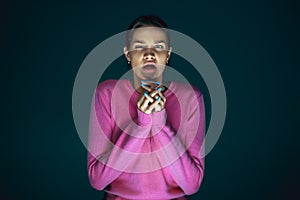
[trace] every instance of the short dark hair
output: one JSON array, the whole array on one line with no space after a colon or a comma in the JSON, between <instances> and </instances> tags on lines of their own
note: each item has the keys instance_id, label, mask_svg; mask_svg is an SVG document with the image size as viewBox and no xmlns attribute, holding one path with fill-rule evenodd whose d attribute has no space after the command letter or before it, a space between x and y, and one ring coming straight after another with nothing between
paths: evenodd
<instances>
[{"instance_id":1,"label":"short dark hair","mask_svg":"<svg viewBox=\"0 0 300 200\"><path fill-rule=\"evenodd\" d=\"M155 15L145 15L137 17L135 20L133 20L127 29L126 36L126 47L129 49L133 34L135 30L136 29L142 27L154 27L163 28L161 29L165 32L167 39L167 45L169 48L170 44L170 38L168 30L167 31L168 27L167 24L159 17Z\"/></svg>"}]
</instances>

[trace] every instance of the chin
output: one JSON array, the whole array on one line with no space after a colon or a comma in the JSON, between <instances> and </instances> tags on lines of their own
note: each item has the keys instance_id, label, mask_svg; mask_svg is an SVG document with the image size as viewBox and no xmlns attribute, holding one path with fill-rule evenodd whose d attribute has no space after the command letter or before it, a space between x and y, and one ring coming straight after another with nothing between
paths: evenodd
<instances>
[{"instance_id":1,"label":"chin","mask_svg":"<svg viewBox=\"0 0 300 200\"><path fill-rule=\"evenodd\" d=\"M159 78L157 76L151 75L144 75L142 79L149 80L156 80Z\"/></svg>"}]
</instances>

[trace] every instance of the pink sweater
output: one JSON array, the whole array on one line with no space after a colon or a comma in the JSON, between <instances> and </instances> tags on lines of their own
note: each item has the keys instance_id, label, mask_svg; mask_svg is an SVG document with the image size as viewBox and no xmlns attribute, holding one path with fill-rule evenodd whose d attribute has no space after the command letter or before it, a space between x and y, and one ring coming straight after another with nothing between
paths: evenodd
<instances>
[{"instance_id":1,"label":"pink sweater","mask_svg":"<svg viewBox=\"0 0 300 200\"><path fill-rule=\"evenodd\" d=\"M196 88L192 88L185 84L171 82L169 88L164 94L167 100L163 111L146 114L137 109L136 103L139 96L128 80L108 80L99 84L96 89L91 108L88 152L88 172L91 185L98 190L105 190L108 195L107 199L148 199L166 200L171 199L185 199L185 195L189 195L197 192L203 179L204 163L203 152L199 152L205 137L205 118L203 96Z\"/></svg>"}]
</instances>

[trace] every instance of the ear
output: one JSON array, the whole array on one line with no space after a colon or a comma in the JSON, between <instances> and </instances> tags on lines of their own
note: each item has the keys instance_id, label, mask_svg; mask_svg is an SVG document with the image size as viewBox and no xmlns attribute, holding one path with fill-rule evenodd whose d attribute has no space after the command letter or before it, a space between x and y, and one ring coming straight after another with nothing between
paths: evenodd
<instances>
[{"instance_id":1,"label":"ear","mask_svg":"<svg viewBox=\"0 0 300 200\"><path fill-rule=\"evenodd\" d=\"M169 54L167 56L167 60L169 60L171 55L172 49L172 47L170 47L167 54Z\"/></svg>"},{"instance_id":2,"label":"ear","mask_svg":"<svg viewBox=\"0 0 300 200\"><path fill-rule=\"evenodd\" d=\"M124 47L123 49L125 57L126 57L127 61L131 61L130 55L128 50L127 47Z\"/></svg>"}]
</instances>

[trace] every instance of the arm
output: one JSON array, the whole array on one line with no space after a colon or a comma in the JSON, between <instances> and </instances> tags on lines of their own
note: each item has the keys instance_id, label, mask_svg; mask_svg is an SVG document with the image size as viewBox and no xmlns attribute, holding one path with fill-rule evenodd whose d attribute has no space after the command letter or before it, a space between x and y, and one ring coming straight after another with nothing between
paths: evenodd
<instances>
[{"instance_id":1,"label":"arm","mask_svg":"<svg viewBox=\"0 0 300 200\"><path fill-rule=\"evenodd\" d=\"M205 132L205 121L204 104L202 95L198 95L190 104L190 110L186 125L183 134L176 133L180 137L175 137L175 134L170 125L164 123L166 113L165 109L159 112L154 112L152 117L153 119L153 131L160 131L153 138L155 143L158 143L161 147L165 147L163 154L160 154L159 158L162 163L172 163L165 168L170 174L173 179L184 192L189 195L198 191L203 177L204 167L204 158L202 158L203 154L200 153L201 146L204 140ZM187 144L191 144L186 151L185 151ZM174 143L169 143L173 140ZM184 137L180 136L184 134Z\"/></svg>"},{"instance_id":2,"label":"arm","mask_svg":"<svg viewBox=\"0 0 300 200\"><path fill-rule=\"evenodd\" d=\"M150 132L152 120L151 115L145 114L138 110L138 115L137 122L139 126L133 126L134 123L129 124L125 130L121 132L115 144L111 143L113 130L113 120L110 111L110 95L105 90L100 87L97 90L93 99L91 110L90 119L88 155L88 173L90 182L93 187L99 190L103 190L107 186L122 174L122 173L131 162L134 157L128 152L138 152L144 143L145 139L133 137L127 134L129 131L139 131L139 135L143 136L147 136Z\"/></svg>"}]
</instances>

